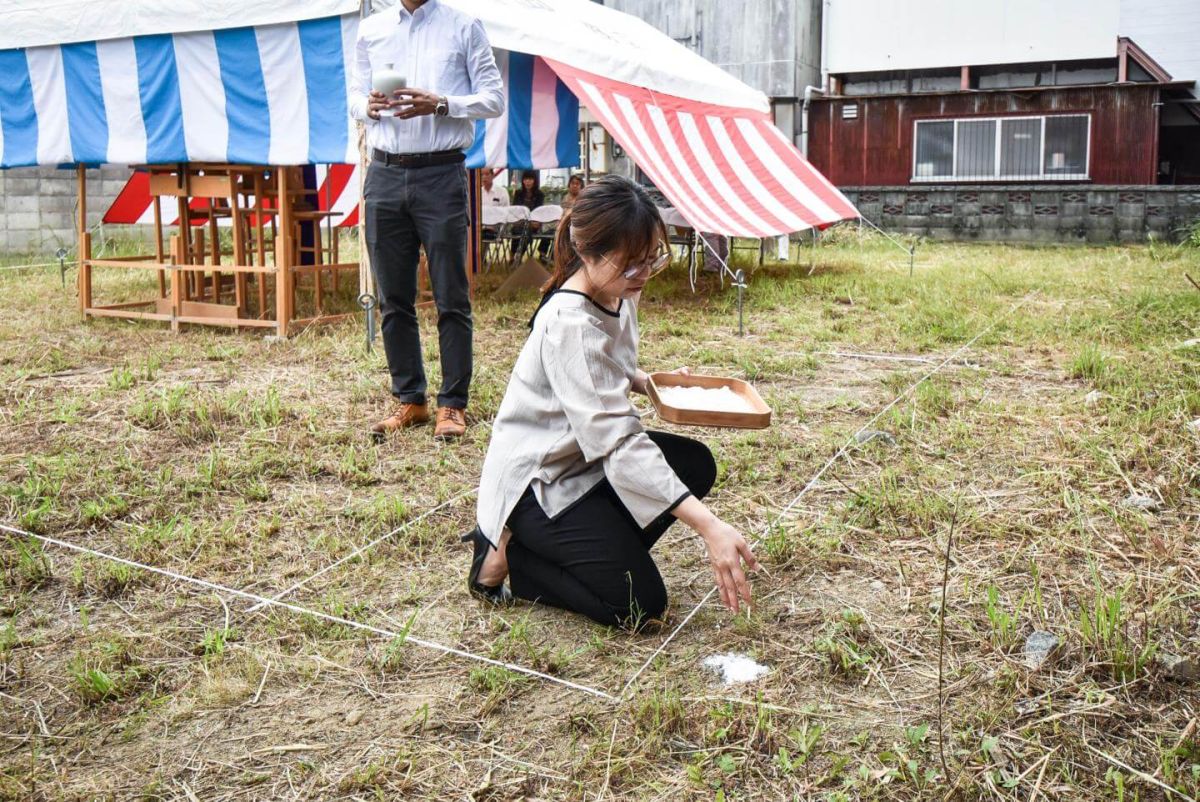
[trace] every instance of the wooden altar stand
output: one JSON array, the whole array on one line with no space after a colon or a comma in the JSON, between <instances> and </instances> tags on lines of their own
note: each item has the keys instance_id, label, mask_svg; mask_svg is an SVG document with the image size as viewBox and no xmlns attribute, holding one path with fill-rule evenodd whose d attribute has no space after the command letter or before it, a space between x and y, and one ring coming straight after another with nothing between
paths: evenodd
<instances>
[{"instance_id":1,"label":"wooden altar stand","mask_svg":"<svg viewBox=\"0 0 1200 802\"><path fill-rule=\"evenodd\" d=\"M303 199L316 193L301 186L298 168L227 164L190 163L147 167L154 212L154 254L96 259L92 253L91 235L86 228L86 171L78 166L79 303L82 316L164 321L176 332L184 324L269 328L280 337L311 324L337 321L360 313L325 314L326 286L338 291L342 272L352 272L357 283L359 262L339 263L337 233L331 229L324 243L321 228L333 214L312 208ZM158 297L103 305L93 303L93 274L98 267L157 271ZM297 292L303 278L312 276L312 316L296 318ZM164 227L159 198L175 198L179 219L174 227ZM232 251L224 251L220 243L224 220L232 234ZM312 243L302 244L301 226L311 223ZM304 254L309 254L312 264L302 264Z\"/></svg>"}]
</instances>

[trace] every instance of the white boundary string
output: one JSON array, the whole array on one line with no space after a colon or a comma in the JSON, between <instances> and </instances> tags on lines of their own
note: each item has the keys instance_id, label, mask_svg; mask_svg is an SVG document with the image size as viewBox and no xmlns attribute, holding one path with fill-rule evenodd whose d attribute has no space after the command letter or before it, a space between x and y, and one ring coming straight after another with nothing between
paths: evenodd
<instances>
[{"instance_id":1,"label":"white boundary string","mask_svg":"<svg viewBox=\"0 0 1200 802\"><path fill-rule=\"evenodd\" d=\"M270 601L278 601L284 597L289 595L318 577L327 573L372 548L379 543L396 535L438 512L474 494L477 490L472 488L446 501L415 518L405 522L395 529L355 549L347 555L319 570L310 576L299 581L272 597ZM247 613L255 612L266 606L267 602L261 602L247 609Z\"/></svg>"},{"instance_id":2,"label":"white boundary string","mask_svg":"<svg viewBox=\"0 0 1200 802\"><path fill-rule=\"evenodd\" d=\"M30 270L49 267L55 267L59 266L59 262L52 262L35 264L13 265L0 266L0 271ZM78 262L74 260L64 260L63 265L65 267L74 266Z\"/></svg>"},{"instance_id":3,"label":"white boundary string","mask_svg":"<svg viewBox=\"0 0 1200 802\"><path fill-rule=\"evenodd\" d=\"M724 274L728 275L732 281L736 282L737 278L736 274L728 265L726 259L722 258L704 236L703 237L697 230L696 235L701 243L712 255L720 265ZM730 255L732 254L734 237L729 235L719 235L724 237L728 240ZM691 279L693 287L694 292L694 279Z\"/></svg>"},{"instance_id":4,"label":"white boundary string","mask_svg":"<svg viewBox=\"0 0 1200 802\"><path fill-rule=\"evenodd\" d=\"M108 560L176 580L256 602L247 613L271 606L394 639L398 638L425 648L491 665L544 680L619 704L624 702L632 685L717 591L715 586L693 607L680 623L625 683L617 695L518 665L496 660L432 641L329 614L279 600L284 596L350 560L381 542L476 492L470 489L358 548L347 555L270 598L123 558L66 541L37 534L0 523L0 531L37 540L44 543ZM948 357L927 372L879 411L850 437L770 523L754 537L755 543L790 512L838 459L848 451L859 435L931 377L953 361L999 324L1007 319L1030 300L1032 294L1028 294ZM717 256L727 272L729 267Z\"/></svg>"},{"instance_id":5,"label":"white boundary string","mask_svg":"<svg viewBox=\"0 0 1200 802\"><path fill-rule=\"evenodd\" d=\"M842 457L856 442L857 437L891 409L910 395L919 386L955 359L996 326L1007 319L1030 300L1031 294L1024 297L948 357L927 372L879 411L865 424L849 437L845 444L829 459L773 521L761 530L754 538L755 543L790 512L838 459ZM618 695L618 699L624 700L629 689L636 680L718 590L715 584L704 597L700 600L662 643L626 682Z\"/></svg>"},{"instance_id":6,"label":"white boundary string","mask_svg":"<svg viewBox=\"0 0 1200 802\"><path fill-rule=\"evenodd\" d=\"M246 591L195 578L164 569L140 563L66 541L36 534L0 523L0 530L15 535L31 538L47 544L90 555L218 592L285 609L297 614L306 615L392 639L401 638L404 642L528 675L615 702L619 701L618 697L598 689L576 683L514 664L499 661L439 643L314 610L297 605L268 598Z\"/></svg>"}]
</instances>

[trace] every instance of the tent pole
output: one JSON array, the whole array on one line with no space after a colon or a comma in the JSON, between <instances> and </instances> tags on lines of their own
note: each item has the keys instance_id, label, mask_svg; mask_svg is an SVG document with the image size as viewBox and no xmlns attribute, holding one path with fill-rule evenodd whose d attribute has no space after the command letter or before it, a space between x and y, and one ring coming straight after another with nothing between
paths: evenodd
<instances>
[{"instance_id":1,"label":"tent pole","mask_svg":"<svg viewBox=\"0 0 1200 802\"><path fill-rule=\"evenodd\" d=\"M590 183L591 177L590 161L591 143L590 131L591 129L591 124L585 121L584 126L584 179L585 185Z\"/></svg>"},{"instance_id":2,"label":"tent pole","mask_svg":"<svg viewBox=\"0 0 1200 802\"><path fill-rule=\"evenodd\" d=\"M153 223L155 231L155 256L157 264L163 264L165 256L163 237L161 207L158 196L152 195ZM166 281L166 273L162 270L158 270L158 277L160 298L167 298Z\"/></svg>"},{"instance_id":3,"label":"tent pole","mask_svg":"<svg viewBox=\"0 0 1200 802\"><path fill-rule=\"evenodd\" d=\"M328 259L325 263L331 265L337 262L334 244L334 233L331 188L331 175L334 164L327 165L325 181L326 211L328 213L325 219L327 234ZM338 272L335 268L330 273L334 291L338 290ZM318 280L321 272L318 270ZM321 225L318 220L317 226Z\"/></svg>"},{"instance_id":4,"label":"tent pole","mask_svg":"<svg viewBox=\"0 0 1200 802\"><path fill-rule=\"evenodd\" d=\"M277 336L283 338L288 336L288 328L292 312L291 281L291 273L294 226L289 181L289 169L285 166L275 167L277 174L277 190L279 223L274 252L276 276L276 320Z\"/></svg>"},{"instance_id":5,"label":"tent pole","mask_svg":"<svg viewBox=\"0 0 1200 802\"><path fill-rule=\"evenodd\" d=\"M365 230L365 199L363 193L363 188L369 165L368 151L366 145L366 126L358 121L355 125L358 136L359 176L363 179L359 181L358 222L356 227L359 244L359 295L374 296L374 281L369 250L367 246ZM360 17L365 19L371 12L371 0L360 0Z\"/></svg>"},{"instance_id":6,"label":"tent pole","mask_svg":"<svg viewBox=\"0 0 1200 802\"><path fill-rule=\"evenodd\" d=\"M476 169L468 170L468 176L470 224L467 243L468 257L467 261L469 296L474 298L475 280L476 274L482 271L482 223L481 219L482 197L481 169ZM482 169L491 169L489 166Z\"/></svg>"},{"instance_id":7,"label":"tent pole","mask_svg":"<svg viewBox=\"0 0 1200 802\"><path fill-rule=\"evenodd\" d=\"M360 294L374 295L374 281L371 264L371 257L367 243L365 229L365 221L366 213L363 189L369 166L366 144L366 127L362 124L357 122L359 153L359 168L362 179L359 183L358 214L358 221L356 227L359 243L360 261L359 274L359 284Z\"/></svg>"},{"instance_id":8,"label":"tent pole","mask_svg":"<svg viewBox=\"0 0 1200 802\"><path fill-rule=\"evenodd\" d=\"M90 234L87 229L87 206L86 167L80 163L77 167L78 201L78 243L79 271L78 275L79 299L81 318L85 318L88 310L92 304L92 292L91 269L89 261L92 257L91 249Z\"/></svg>"},{"instance_id":9,"label":"tent pole","mask_svg":"<svg viewBox=\"0 0 1200 802\"><path fill-rule=\"evenodd\" d=\"M171 319L170 324L172 332L178 333L181 328L178 318L181 314L186 276L181 268L185 263L185 249L183 233L171 235L170 246L172 269L170 275L171 307Z\"/></svg>"}]
</instances>

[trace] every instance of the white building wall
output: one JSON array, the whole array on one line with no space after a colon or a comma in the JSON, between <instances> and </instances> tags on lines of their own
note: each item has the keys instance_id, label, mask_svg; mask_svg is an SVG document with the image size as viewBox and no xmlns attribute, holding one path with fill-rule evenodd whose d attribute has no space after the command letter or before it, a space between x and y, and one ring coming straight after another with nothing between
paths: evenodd
<instances>
[{"instance_id":1,"label":"white building wall","mask_svg":"<svg viewBox=\"0 0 1200 802\"><path fill-rule=\"evenodd\" d=\"M1115 57L1122 4L1169 4L1161 0L1004 0L827 0L827 71L841 73L937 68L951 66L1013 63ZM1169 0L1171 5L1200 7L1200 0Z\"/></svg>"},{"instance_id":2,"label":"white building wall","mask_svg":"<svg viewBox=\"0 0 1200 802\"><path fill-rule=\"evenodd\" d=\"M1119 34L1131 39L1170 73L1174 79L1200 81L1200 0L1120 0ZM1192 90L1200 98L1200 88Z\"/></svg>"}]
</instances>

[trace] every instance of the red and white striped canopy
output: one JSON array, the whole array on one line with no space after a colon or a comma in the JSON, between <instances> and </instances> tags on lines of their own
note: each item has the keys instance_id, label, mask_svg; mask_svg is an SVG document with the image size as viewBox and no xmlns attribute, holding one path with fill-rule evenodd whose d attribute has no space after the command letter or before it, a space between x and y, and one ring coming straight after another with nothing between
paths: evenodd
<instances>
[{"instance_id":1,"label":"red and white striped canopy","mask_svg":"<svg viewBox=\"0 0 1200 802\"><path fill-rule=\"evenodd\" d=\"M750 109L716 105L676 97L616 81L551 61L556 72L686 219L698 230L744 237L765 237L827 226L859 215L851 203L805 159L773 123L769 114Z\"/></svg>"}]
</instances>

